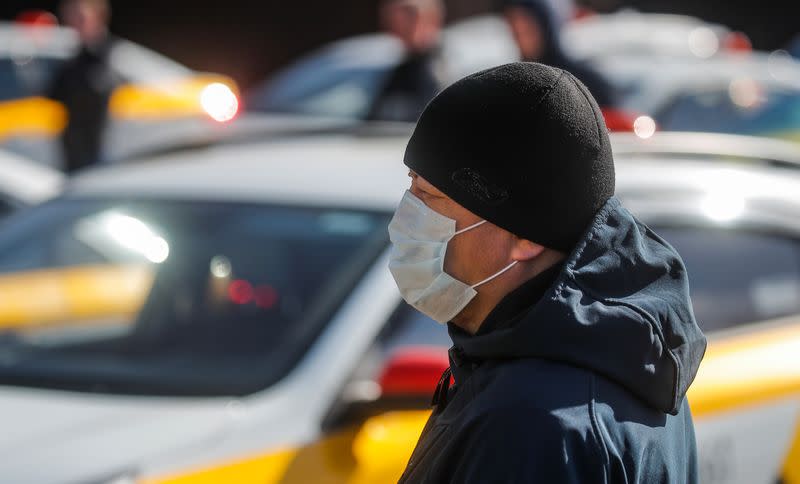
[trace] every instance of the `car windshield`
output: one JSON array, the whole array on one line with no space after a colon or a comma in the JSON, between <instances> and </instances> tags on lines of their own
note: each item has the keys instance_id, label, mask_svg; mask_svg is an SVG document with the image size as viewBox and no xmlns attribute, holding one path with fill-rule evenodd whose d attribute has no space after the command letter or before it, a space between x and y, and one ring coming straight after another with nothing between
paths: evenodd
<instances>
[{"instance_id":1,"label":"car windshield","mask_svg":"<svg viewBox=\"0 0 800 484\"><path fill-rule=\"evenodd\" d=\"M4 225L0 241L0 292L5 300L0 307L0 384L128 394L196 395L243 395L265 388L287 374L320 332L339 304L386 245L388 215L363 211L279 206L226 202L60 199L12 217Z\"/></svg>"}]
</instances>

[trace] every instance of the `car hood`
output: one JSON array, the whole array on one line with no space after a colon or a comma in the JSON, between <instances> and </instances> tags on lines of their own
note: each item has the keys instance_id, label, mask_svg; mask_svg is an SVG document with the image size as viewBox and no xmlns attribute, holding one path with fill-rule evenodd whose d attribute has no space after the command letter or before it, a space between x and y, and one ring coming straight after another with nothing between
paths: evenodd
<instances>
[{"instance_id":1,"label":"car hood","mask_svg":"<svg viewBox=\"0 0 800 484\"><path fill-rule=\"evenodd\" d=\"M140 465L176 452L191 452L194 447L198 449L223 436L232 419L228 399L187 399L109 396L7 387L0 387L0 456L0 474L5 482L33 484L76 483L95 483L121 473L136 472Z\"/></svg>"}]
</instances>

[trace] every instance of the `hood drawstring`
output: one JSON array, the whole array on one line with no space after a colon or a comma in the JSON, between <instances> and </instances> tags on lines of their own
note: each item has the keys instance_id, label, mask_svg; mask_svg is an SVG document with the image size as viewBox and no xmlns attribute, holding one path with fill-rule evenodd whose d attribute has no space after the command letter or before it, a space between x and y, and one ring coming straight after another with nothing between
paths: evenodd
<instances>
[{"instance_id":1,"label":"hood drawstring","mask_svg":"<svg viewBox=\"0 0 800 484\"><path fill-rule=\"evenodd\" d=\"M449 359L451 364L442 374L434 392L431 404L434 409L434 413L438 413L444 410L448 403L448 393L451 387L455 382L455 376L452 369L456 367L459 372L459 378L464 379L479 366L479 360L468 357L460 346L454 346L448 350Z\"/></svg>"}]
</instances>

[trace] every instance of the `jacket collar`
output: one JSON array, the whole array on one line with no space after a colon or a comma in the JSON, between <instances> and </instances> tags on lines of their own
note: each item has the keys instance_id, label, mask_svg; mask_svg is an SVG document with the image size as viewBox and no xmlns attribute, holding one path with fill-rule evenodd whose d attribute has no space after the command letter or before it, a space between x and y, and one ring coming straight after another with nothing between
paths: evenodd
<instances>
[{"instance_id":1,"label":"jacket collar","mask_svg":"<svg viewBox=\"0 0 800 484\"><path fill-rule=\"evenodd\" d=\"M465 354L462 347L463 343L473 338L485 335L495 331L512 327L524 316L527 311L536 305L555 281L562 268L563 263L557 263L524 283L504 297L486 318L475 335L471 335L453 323L448 323L448 331L454 345L449 351L451 369L456 382L463 382L480 362L478 358L471 357Z\"/></svg>"}]
</instances>

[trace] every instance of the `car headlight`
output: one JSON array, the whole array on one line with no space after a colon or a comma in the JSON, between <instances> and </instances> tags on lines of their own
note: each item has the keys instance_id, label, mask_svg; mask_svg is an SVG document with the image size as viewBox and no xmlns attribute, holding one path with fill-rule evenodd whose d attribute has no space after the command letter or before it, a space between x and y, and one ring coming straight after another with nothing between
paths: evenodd
<instances>
[{"instance_id":1,"label":"car headlight","mask_svg":"<svg viewBox=\"0 0 800 484\"><path fill-rule=\"evenodd\" d=\"M222 83L216 82L208 85L203 89L200 95L200 102L202 107L210 117L219 122L224 122L229 121L235 117L239 108L239 102L235 93L226 85Z\"/></svg>"}]
</instances>

